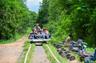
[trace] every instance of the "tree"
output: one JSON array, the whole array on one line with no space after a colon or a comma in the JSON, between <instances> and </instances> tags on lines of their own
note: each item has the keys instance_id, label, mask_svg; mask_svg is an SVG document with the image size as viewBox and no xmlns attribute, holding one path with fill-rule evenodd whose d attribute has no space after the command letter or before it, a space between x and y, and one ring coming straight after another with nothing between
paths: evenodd
<instances>
[{"instance_id":1,"label":"tree","mask_svg":"<svg viewBox=\"0 0 96 63\"><path fill-rule=\"evenodd\" d=\"M48 21L48 7L49 3L48 5L48 0L43 0L43 2L40 7L38 16L37 21L37 22L42 23L47 23Z\"/></svg>"},{"instance_id":2,"label":"tree","mask_svg":"<svg viewBox=\"0 0 96 63\"><path fill-rule=\"evenodd\" d=\"M24 0L1 0L0 3L0 24L1 22L0 29L0 39L7 39L14 38L16 33L22 34L25 33L28 27L31 27L35 19L36 15L35 13L29 11L23 1Z\"/></svg>"}]
</instances>

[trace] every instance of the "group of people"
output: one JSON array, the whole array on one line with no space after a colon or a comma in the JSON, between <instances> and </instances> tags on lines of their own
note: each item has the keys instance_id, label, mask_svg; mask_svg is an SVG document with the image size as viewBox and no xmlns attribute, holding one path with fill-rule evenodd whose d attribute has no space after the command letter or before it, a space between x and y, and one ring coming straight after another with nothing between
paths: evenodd
<instances>
[{"instance_id":1,"label":"group of people","mask_svg":"<svg viewBox=\"0 0 96 63\"><path fill-rule=\"evenodd\" d=\"M29 37L31 39L48 39L52 36L48 33L50 32L46 29L42 29L39 25L40 24L36 24L36 25L32 30L32 32Z\"/></svg>"},{"instance_id":2,"label":"group of people","mask_svg":"<svg viewBox=\"0 0 96 63\"><path fill-rule=\"evenodd\" d=\"M67 39L65 41L65 46L66 44L69 46L69 50L75 50L78 54L78 56L79 54L81 58L84 58L84 63L94 63L95 60L96 62L96 48L95 51L91 54L87 53L86 48L87 47L85 42L82 42L84 41L80 38L76 41L78 42L73 41L71 37L71 35L69 35ZM69 44L70 45L68 45L68 44Z\"/></svg>"}]
</instances>

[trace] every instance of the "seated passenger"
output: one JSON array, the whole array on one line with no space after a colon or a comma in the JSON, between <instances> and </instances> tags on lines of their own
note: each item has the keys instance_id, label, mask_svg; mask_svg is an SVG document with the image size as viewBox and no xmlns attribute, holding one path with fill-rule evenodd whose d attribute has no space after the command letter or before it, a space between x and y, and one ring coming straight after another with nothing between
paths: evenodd
<instances>
[{"instance_id":1,"label":"seated passenger","mask_svg":"<svg viewBox=\"0 0 96 63\"><path fill-rule=\"evenodd\" d=\"M45 39L45 33L42 28L41 34L41 38Z\"/></svg>"},{"instance_id":2,"label":"seated passenger","mask_svg":"<svg viewBox=\"0 0 96 63\"><path fill-rule=\"evenodd\" d=\"M82 46L83 40L82 39L78 39L77 42L78 46Z\"/></svg>"},{"instance_id":3,"label":"seated passenger","mask_svg":"<svg viewBox=\"0 0 96 63\"><path fill-rule=\"evenodd\" d=\"M96 59L96 47L92 58L91 59L95 61Z\"/></svg>"},{"instance_id":4,"label":"seated passenger","mask_svg":"<svg viewBox=\"0 0 96 63\"><path fill-rule=\"evenodd\" d=\"M31 34L31 38L33 35L33 39L37 39L40 38L40 32L36 32L38 31L35 29L33 29Z\"/></svg>"},{"instance_id":5,"label":"seated passenger","mask_svg":"<svg viewBox=\"0 0 96 63\"><path fill-rule=\"evenodd\" d=\"M84 58L89 56L88 52L87 54L85 50L86 49L79 49L78 53L79 53L80 56Z\"/></svg>"},{"instance_id":6,"label":"seated passenger","mask_svg":"<svg viewBox=\"0 0 96 63\"><path fill-rule=\"evenodd\" d=\"M86 49L87 45L86 47L87 43L83 42L83 40L82 39L78 39L77 44L78 48L81 50L86 50Z\"/></svg>"},{"instance_id":7,"label":"seated passenger","mask_svg":"<svg viewBox=\"0 0 96 63\"><path fill-rule=\"evenodd\" d=\"M50 35L48 30L46 29L43 30L43 31L45 34L45 39L51 38L50 37Z\"/></svg>"},{"instance_id":8,"label":"seated passenger","mask_svg":"<svg viewBox=\"0 0 96 63\"><path fill-rule=\"evenodd\" d=\"M30 39L35 39L36 37L35 36L36 32L33 28L32 30L32 33L30 33L29 38Z\"/></svg>"},{"instance_id":9,"label":"seated passenger","mask_svg":"<svg viewBox=\"0 0 96 63\"><path fill-rule=\"evenodd\" d=\"M86 57L84 60L84 63L94 63L95 60L96 62L96 47L94 53L95 54L88 56L90 57Z\"/></svg>"},{"instance_id":10,"label":"seated passenger","mask_svg":"<svg viewBox=\"0 0 96 63\"><path fill-rule=\"evenodd\" d=\"M69 50L72 50L78 52L78 50L77 43L75 41L71 41L70 44Z\"/></svg>"},{"instance_id":11,"label":"seated passenger","mask_svg":"<svg viewBox=\"0 0 96 63\"><path fill-rule=\"evenodd\" d=\"M34 35L35 34L31 33L30 32L29 39L34 39Z\"/></svg>"}]
</instances>

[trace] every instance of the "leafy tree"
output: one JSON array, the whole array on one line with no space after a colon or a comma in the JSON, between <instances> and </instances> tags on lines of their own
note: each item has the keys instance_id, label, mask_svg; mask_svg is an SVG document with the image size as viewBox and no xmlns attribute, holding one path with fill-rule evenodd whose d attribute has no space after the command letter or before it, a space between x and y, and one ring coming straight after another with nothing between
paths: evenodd
<instances>
[{"instance_id":1,"label":"leafy tree","mask_svg":"<svg viewBox=\"0 0 96 63\"><path fill-rule=\"evenodd\" d=\"M47 23L48 21L48 7L49 3L48 5L48 0L43 0L43 2L40 7L38 16L37 21L37 22L42 23Z\"/></svg>"},{"instance_id":2,"label":"leafy tree","mask_svg":"<svg viewBox=\"0 0 96 63\"><path fill-rule=\"evenodd\" d=\"M0 0L0 25L1 23L0 28L0 39L7 39L14 38L16 33L23 34L25 33L28 27L32 27L32 25L34 21L36 18L35 19L36 15L34 12L30 12L24 3L23 0Z\"/></svg>"}]
</instances>

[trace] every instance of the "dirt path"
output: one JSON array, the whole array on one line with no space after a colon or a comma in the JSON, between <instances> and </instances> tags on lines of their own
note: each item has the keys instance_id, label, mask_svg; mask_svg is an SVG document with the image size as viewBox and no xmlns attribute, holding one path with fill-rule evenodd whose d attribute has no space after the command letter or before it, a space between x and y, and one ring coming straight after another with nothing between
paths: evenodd
<instances>
[{"instance_id":1,"label":"dirt path","mask_svg":"<svg viewBox=\"0 0 96 63\"><path fill-rule=\"evenodd\" d=\"M69 61L69 63L81 63L79 61L75 60L73 61Z\"/></svg>"},{"instance_id":2,"label":"dirt path","mask_svg":"<svg viewBox=\"0 0 96 63\"><path fill-rule=\"evenodd\" d=\"M47 60L47 56L42 46L36 46L35 51L33 54L32 61L32 63L50 63L48 59Z\"/></svg>"},{"instance_id":3,"label":"dirt path","mask_svg":"<svg viewBox=\"0 0 96 63\"><path fill-rule=\"evenodd\" d=\"M23 47L22 47L25 41L26 41L26 37L22 37L22 38L18 40L14 43L8 44L3 44L5 45L1 44L0 47L0 63L16 63L23 49Z\"/></svg>"}]
</instances>

